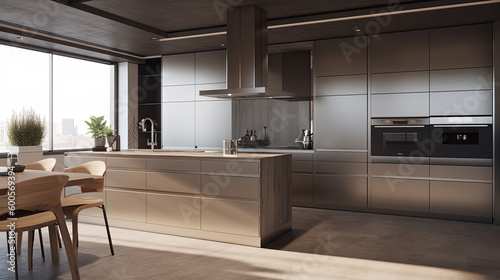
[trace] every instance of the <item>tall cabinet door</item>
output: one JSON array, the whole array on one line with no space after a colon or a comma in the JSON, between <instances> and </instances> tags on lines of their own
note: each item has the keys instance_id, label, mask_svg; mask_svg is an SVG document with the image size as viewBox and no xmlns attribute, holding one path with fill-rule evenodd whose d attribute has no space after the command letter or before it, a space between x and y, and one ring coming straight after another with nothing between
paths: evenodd
<instances>
[{"instance_id":1,"label":"tall cabinet door","mask_svg":"<svg viewBox=\"0 0 500 280\"><path fill-rule=\"evenodd\" d=\"M367 95L353 95L351 96L339 96L317 97L315 103L316 116L315 137L315 144L317 149L344 149L367 150Z\"/></svg>"},{"instance_id":2,"label":"tall cabinet door","mask_svg":"<svg viewBox=\"0 0 500 280\"><path fill-rule=\"evenodd\" d=\"M222 140L227 139L231 139L231 101L210 101L196 102L196 132L195 140L197 148L205 149L206 148L215 148L220 149L222 146Z\"/></svg>"},{"instance_id":3,"label":"tall cabinet door","mask_svg":"<svg viewBox=\"0 0 500 280\"><path fill-rule=\"evenodd\" d=\"M163 148L167 148L194 149L195 143L195 137L194 133L195 129L195 102L174 102L172 103L163 103L162 111L163 113L162 132Z\"/></svg>"}]
</instances>

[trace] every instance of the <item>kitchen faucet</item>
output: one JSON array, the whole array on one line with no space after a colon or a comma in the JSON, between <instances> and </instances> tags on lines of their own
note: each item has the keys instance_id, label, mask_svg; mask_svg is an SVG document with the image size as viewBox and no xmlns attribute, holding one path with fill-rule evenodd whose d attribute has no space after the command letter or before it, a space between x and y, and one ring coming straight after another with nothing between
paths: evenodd
<instances>
[{"instance_id":1,"label":"kitchen faucet","mask_svg":"<svg viewBox=\"0 0 500 280\"><path fill-rule=\"evenodd\" d=\"M156 136L154 132L154 121L150 118L144 118L146 119L142 119L140 123L139 123L141 127L143 132L146 132L146 124L145 126L146 121L150 121L151 123L151 142L150 139L147 139L147 145L150 145L151 147L151 151L155 151L154 150L155 145L157 145L157 140ZM153 141L154 139L154 143Z\"/></svg>"}]
</instances>

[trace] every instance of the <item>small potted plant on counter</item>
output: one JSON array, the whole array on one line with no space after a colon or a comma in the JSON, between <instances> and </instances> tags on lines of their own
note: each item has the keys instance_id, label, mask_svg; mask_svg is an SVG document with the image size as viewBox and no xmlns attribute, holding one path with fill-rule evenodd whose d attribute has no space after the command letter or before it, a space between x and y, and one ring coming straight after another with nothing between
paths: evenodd
<instances>
[{"instance_id":1,"label":"small potted plant on counter","mask_svg":"<svg viewBox=\"0 0 500 280\"><path fill-rule=\"evenodd\" d=\"M97 117L93 116L91 116L89 121L85 121L88 127L88 131L87 134L91 134L91 136L94 140L94 146L93 150L96 151L104 151L106 150L105 146L106 142L107 131L106 122L108 122L104 120L104 116Z\"/></svg>"},{"instance_id":2,"label":"small potted plant on counter","mask_svg":"<svg viewBox=\"0 0 500 280\"><path fill-rule=\"evenodd\" d=\"M12 116L7 124L7 132L9 141L12 146L8 148L11 154L17 154L19 164L25 164L39 160L43 158L42 146L41 145L46 133L46 127L45 120L31 108L27 110L23 109L21 113L17 114L13 112Z\"/></svg>"}]
</instances>

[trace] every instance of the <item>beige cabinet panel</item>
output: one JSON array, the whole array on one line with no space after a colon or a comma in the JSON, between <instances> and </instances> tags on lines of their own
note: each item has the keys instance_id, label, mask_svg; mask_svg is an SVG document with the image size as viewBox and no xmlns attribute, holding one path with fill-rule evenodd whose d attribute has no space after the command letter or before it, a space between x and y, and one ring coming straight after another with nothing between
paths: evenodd
<instances>
[{"instance_id":1,"label":"beige cabinet panel","mask_svg":"<svg viewBox=\"0 0 500 280\"><path fill-rule=\"evenodd\" d=\"M315 67L315 76L347 75L358 74L363 74L367 73L367 48L358 48L356 42L360 38L356 37L347 38L335 39L316 41L315 44L315 55L314 59ZM352 49L360 50L358 52L353 52Z\"/></svg>"},{"instance_id":2,"label":"beige cabinet panel","mask_svg":"<svg viewBox=\"0 0 500 280\"><path fill-rule=\"evenodd\" d=\"M292 186L291 190L292 196L292 203L296 202L313 203L313 194L314 176L311 174L304 174L292 173Z\"/></svg>"},{"instance_id":3,"label":"beige cabinet panel","mask_svg":"<svg viewBox=\"0 0 500 280\"><path fill-rule=\"evenodd\" d=\"M187 197L158 194L147 194L147 223L148 223L187 228L200 229L200 206L201 198Z\"/></svg>"},{"instance_id":4,"label":"beige cabinet panel","mask_svg":"<svg viewBox=\"0 0 500 280\"><path fill-rule=\"evenodd\" d=\"M201 164L199 160L185 159L147 159L147 169L150 170L174 171L187 172L199 172L201 168Z\"/></svg>"},{"instance_id":5,"label":"beige cabinet panel","mask_svg":"<svg viewBox=\"0 0 500 280\"><path fill-rule=\"evenodd\" d=\"M371 79L372 87L372 94L385 93L399 93L422 92L429 92L429 71L419 71L417 72L389 73L381 74L373 74Z\"/></svg>"},{"instance_id":6,"label":"beige cabinet panel","mask_svg":"<svg viewBox=\"0 0 500 280\"><path fill-rule=\"evenodd\" d=\"M429 165L421 165L405 163L395 164L375 163L371 163L371 174L374 175L392 177L396 176L401 177L429 177Z\"/></svg>"},{"instance_id":7,"label":"beige cabinet panel","mask_svg":"<svg viewBox=\"0 0 500 280\"><path fill-rule=\"evenodd\" d=\"M251 177L243 177L221 176L216 176L202 175L202 193L206 195L215 196L242 197L241 198L259 199L259 178Z\"/></svg>"},{"instance_id":8,"label":"beige cabinet panel","mask_svg":"<svg viewBox=\"0 0 500 280\"><path fill-rule=\"evenodd\" d=\"M311 161L299 161L293 160L292 163L292 172L313 173L313 162Z\"/></svg>"},{"instance_id":9,"label":"beige cabinet panel","mask_svg":"<svg viewBox=\"0 0 500 280\"><path fill-rule=\"evenodd\" d=\"M195 86L193 85L183 85L181 86L173 86L163 87L162 90L162 102L175 102L190 101L194 101L195 99Z\"/></svg>"},{"instance_id":10,"label":"beige cabinet panel","mask_svg":"<svg viewBox=\"0 0 500 280\"><path fill-rule=\"evenodd\" d=\"M367 162L367 157L368 155L366 151L348 151L350 150L344 151L317 151L319 150L315 151L315 160L318 161L327 161L350 162Z\"/></svg>"},{"instance_id":11,"label":"beige cabinet panel","mask_svg":"<svg viewBox=\"0 0 500 280\"><path fill-rule=\"evenodd\" d=\"M315 190L315 201L316 203L333 205L367 207L367 177L358 176L346 176L324 175L316 175Z\"/></svg>"},{"instance_id":12,"label":"beige cabinet panel","mask_svg":"<svg viewBox=\"0 0 500 280\"><path fill-rule=\"evenodd\" d=\"M463 69L441 70L430 71L430 91L449 91L468 90L472 91L479 90L488 90L493 88L492 74L492 70L491 66L486 68L473 68Z\"/></svg>"},{"instance_id":13,"label":"beige cabinet panel","mask_svg":"<svg viewBox=\"0 0 500 280\"><path fill-rule=\"evenodd\" d=\"M200 52L196 54L196 84L217 83L225 83L227 75L226 74L226 50L219 50L221 51Z\"/></svg>"},{"instance_id":14,"label":"beige cabinet panel","mask_svg":"<svg viewBox=\"0 0 500 280\"><path fill-rule=\"evenodd\" d=\"M230 161L210 161L206 160L202 162L202 172L215 173L219 175L224 174L245 176L250 175L259 175L259 162L252 162Z\"/></svg>"},{"instance_id":15,"label":"beige cabinet panel","mask_svg":"<svg viewBox=\"0 0 500 280\"><path fill-rule=\"evenodd\" d=\"M106 158L104 157L93 157L73 156L65 156L64 159L64 164L65 168L68 168L80 165L87 162L94 161L102 161L106 163Z\"/></svg>"},{"instance_id":16,"label":"beige cabinet panel","mask_svg":"<svg viewBox=\"0 0 500 280\"><path fill-rule=\"evenodd\" d=\"M219 199L203 198L201 203L202 211L202 216L201 229L204 230L218 232L251 236L259 236L259 203L255 202L240 201Z\"/></svg>"},{"instance_id":17,"label":"beige cabinet panel","mask_svg":"<svg viewBox=\"0 0 500 280\"><path fill-rule=\"evenodd\" d=\"M458 179L475 180L493 180L493 171L492 167L468 166L458 166L436 165L430 165L430 173L431 177L436 178Z\"/></svg>"},{"instance_id":18,"label":"beige cabinet panel","mask_svg":"<svg viewBox=\"0 0 500 280\"><path fill-rule=\"evenodd\" d=\"M144 158L120 158L108 157L107 162L107 167L110 169L116 168L133 169L146 169L146 159Z\"/></svg>"},{"instance_id":19,"label":"beige cabinet panel","mask_svg":"<svg viewBox=\"0 0 500 280\"><path fill-rule=\"evenodd\" d=\"M222 146L223 139L231 139L231 119L232 103L228 100L218 101L204 101L196 102L196 114L195 121L196 119L195 134L195 143L197 147L202 149L207 148L215 148L220 149Z\"/></svg>"},{"instance_id":20,"label":"beige cabinet panel","mask_svg":"<svg viewBox=\"0 0 500 280\"><path fill-rule=\"evenodd\" d=\"M146 189L146 172L136 171L109 170L108 170L106 174L106 186L113 187L125 188L140 189Z\"/></svg>"},{"instance_id":21,"label":"beige cabinet panel","mask_svg":"<svg viewBox=\"0 0 500 280\"><path fill-rule=\"evenodd\" d=\"M146 222L146 194L141 192L135 192L112 190L106 190L106 209L108 217L112 219L118 219L137 222Z\"/></svg>"},{"instance_id":22,"label":"beige cabinet panel","mask_svg":"<svg viewBox=\"0 0 500 280\"><path fill-rule=\"evenodd\" d=\"M173 103L162 103L162 147L170 149L172 146L180 149L194 149L195 145L195 102L177 102Z\"/></svg>"},{"instance_id":23,"label":"beige cabinet panel","mask_svg":"<svg viewBox=\"0 0 500 280\"><path fill-rule=\"evenodd\" d=\"M465 91L443 92L430 92L430 116L455 116L478 115L493 115L493 92L490 90L477 90L473 91Z\"/></svg>"},{"instance_id":24,"label":"beige cabinet panel","mask_svg":"<svg viewBox=\"0 0 500 280\"><path fill-rule=\"evenodd\" d=\"M314 153L312 152L303 152L305 153L297 152L293 152L292 155L292 160L295 161L312 161L313 159Z\"/></svg>"},{"instance_id":25,"label":"beige cabinet panel","mask_svg":"<svg viewBox=\"0 0 500 280\"><path fill-rule=\"evenodd\" d=\"M398 210L422 212L429 212L429 180L415 180L396 178L371 178L371 207L376 208Z\"/></svg>"},{"instance_id":26,"label":"beige cabinet panel","mask_svg":"<svg viewBox=\"0 0 500 280\"><path fill-rule=\"evenodd\" d=\"M201 183L201 175L195 174L177 174L169 173L151 172L147 172L147 189L150 190L186 193L199 194L201 189L200 187Z\"/></svg>"},{"instance_id":27,"label":"beige cabinet panel","mask_svg":"<svg viewBox=\"0 0 500 280\"><path fill-rule=\"evenodd\" d=\"M435 213L455 215L468 216L492 218L493 206L493 195L492 184L488 183L475 183L457 182L435 181L431 181L430 186L430 212Z\"/></svg>"},{"instance_id":28,"label":"beige cabinet panel","mask_svg":"<svg viewBox=\"0 0 500 280\"><path fill-rule=\"evenodd\" d=\"M425 117L429 117L429 93L411 93L397 94L393 93L391 94L382 94L372 95L372 117Z\"/></svg>"}]
</instances>

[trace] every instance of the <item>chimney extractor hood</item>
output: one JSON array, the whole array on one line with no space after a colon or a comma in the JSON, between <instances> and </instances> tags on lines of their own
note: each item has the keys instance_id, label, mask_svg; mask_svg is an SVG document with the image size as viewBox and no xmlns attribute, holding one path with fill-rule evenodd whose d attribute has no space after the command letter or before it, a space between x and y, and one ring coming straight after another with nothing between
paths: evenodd
<instances>
[{"instance_id":1,"label":"chimney extractor hood","mask_svg":"<svg viewBox=\"0 0 500 280\"><path fill-rule=\"evenodd\" d=\"M247 98L262 97L289 98L295 95L292 93L268 88L267 81L267 13L260 8L254 5L248 5L246 6L236 7L227 11L227 89L221 90L208 90L200 91L201 96L225 98Z\"/></svg>"}]
</instances>

